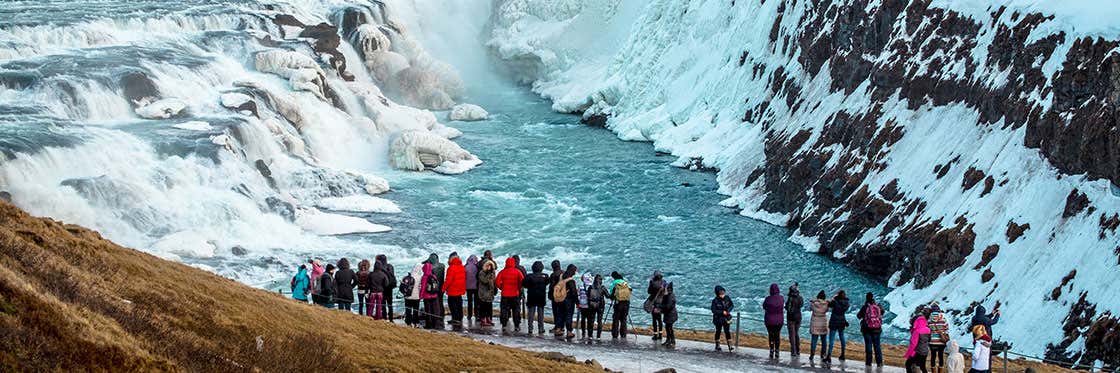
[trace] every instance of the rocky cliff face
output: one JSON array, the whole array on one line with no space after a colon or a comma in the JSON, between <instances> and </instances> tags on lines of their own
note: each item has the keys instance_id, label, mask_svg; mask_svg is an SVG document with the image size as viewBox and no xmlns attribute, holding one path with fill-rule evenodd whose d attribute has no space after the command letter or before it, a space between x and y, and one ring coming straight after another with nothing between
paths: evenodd
<instances>
[{"instance_id":1,"label":"rocky cliff face","mask_svg":"<svg viewBox=\"0 0 1120 373\"><path fill-rule=\"evenodd\" d=\"M1000 304L1005 316L996 334L1018 350L1070 362L1116 364L1118 327L1111 313L1120 310L1120 300L1110 288L1120 270L1116 228L1120 204L1120 122L1116 113L1120 89L1119 12L1077 4L1056 7L980 1L964 5L931 0L824 0L652 1L633 19L627 42L596 68L592 58L560 48L559 36L530 37L533 26L553 30L580 23L579 1L566 1L569 16L525 17L534 0L510 0L498 8L499 27L491 43L502 57L516 55L521 68L534 54L548 56L526 71L537 74L534 88L554 100L557 110L581 112L589 122L604 124L625 139L652 141L657 149L680 156L679 166L717 168L725 205L744 209L742 214L793 228L795 242L881 278L897 288L888 299L897 314L934 299L953 310L960 335L976 303ZM570 33L603 31L568 29Z\"/></svg>"}]
</instances>

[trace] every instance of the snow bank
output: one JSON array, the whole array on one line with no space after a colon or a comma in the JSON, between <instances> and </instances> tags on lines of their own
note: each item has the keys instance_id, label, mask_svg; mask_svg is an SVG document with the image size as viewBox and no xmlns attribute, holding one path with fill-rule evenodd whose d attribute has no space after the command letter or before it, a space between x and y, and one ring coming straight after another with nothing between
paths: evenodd
<instances>
[{"instance_id":1,"label":"snow bank","mask_svg":"<svg viewBox=\"0 0 1120 373\"><path fill-rule=\"evenodd\" d=\"M461 173L481 163L477 158L448 139L429 132L412 130L400 133L390 144L390 161L393 167L404 170L422 171L427 168L441 168L436 172Z\"/></svg>"},{"instance_id":2,"label":"snow bank","mask_svg":"<svg viewBox=\"0 0 1120 373\"><path fill-rule=\"evenodd\" d=\"M212 258L215 254L217 248L204 234L192 231L182 231L165 236L153 244L150 249L152 252L167 255L196 259L203 259Z\"/></svg>"},{"instance_id":3,"label":"snow bank","mask_svg":"<svg viewBox=\"0 0 1120 373\"><path fill-rule=\"evenodd\" d=\"M334 211L354 212L377 213L399 213L403 211L393 202L383 198L371 196L362 196L357 196L324 198L316 203L317 206L324 209Z\"/></svg>"},{"instance_id":4,"label":"snow bank","mask_svg":"<svg viewBox=\"0 0 1120 373\"><path fill-rule=\"evenodd\" d=\"M305 230L312 233L325 236L368 233L381 233L391 231L391 227L372 223L364 219L360 218L343 215L322 212L316 209L302 209L297 212L296 223Z\"/></svg>"},{"instance_id":5,"label":"snow bank","mask_svg":"<svg viewBox=\"0 0 1120 373\"><path fill-rule=\"evenodd\" d=\"M477 121L489 119L489 113L481 107L473 104L460 104L453 107L449 115L449 119L453 121Z\"/></svg>"}]
</instances>

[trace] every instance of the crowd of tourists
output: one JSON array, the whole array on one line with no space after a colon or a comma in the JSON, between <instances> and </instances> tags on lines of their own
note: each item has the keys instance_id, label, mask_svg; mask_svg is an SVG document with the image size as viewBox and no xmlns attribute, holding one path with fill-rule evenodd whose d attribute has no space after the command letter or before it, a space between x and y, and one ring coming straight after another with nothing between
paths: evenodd
<instances>
[{"instance_id":1,"label":"crowd of tourists","mask_svg":"<svg viewBox=\"0 0 1120 373\"><path fill-rule=\"evenodd\" d=\"M455 330L462 330L465 322L482 327L493 327L493 304L497 301L502 334L521 333L523 314L527 333L545 334L544 309L550 307L554 319L550 333L559 338L575 339L602 339L605 311L610 310L610 334L613 339L626 338L630 321L631 286L621 272L611 272L608 278L588 273L580 274L576 265L553 260L547 274L543 261L535 261L527 271L516 254L506 258L501 268L488 249L481 256L471 255L464 262L457 253L451 253L445 265L434 252L427 260L417 264L399 280L385 255L377 255L373 262L361 259L355 272L346 258L325 266L317 258L300 267L290 284L293 299L391 321L394 317L393 300L397 292L404 298L404 323L408 326L442 330L446 319ZM780 355L783 326L787 333L790 356L801 356L800 332L806 307L809 311L810 361L815 360L819 341L821 362L830 363L839 339L839 360L846 360L846 330L849 326L846 315L852 305L845 291L840 289L830 298L822 289L806 304L795 282L784 297L778 284L771 284L762 305L763 320L767 331L770 358L775 359ZM964 373L964 359L957 341L951 339L947 317L935 302L918 308L910 319L910 338L905 358L906 371L928 373L927 366L935 372ZM652 339L670 347L676 345L675 324L679 318L673 284L658 270L649 279L642 310L650 315ZM857 314L865 349L865 365L883 366L881 343L885 313L870 291ZM998 305L990 315L983 306L977 306L969 329L973 335L971 373L989 373L992 342L992 326L999 321ZM731 327L735 305L724 286L715 285L710 309L715 330L715 349L733 351Z\"/></svg>"}]
</instances>

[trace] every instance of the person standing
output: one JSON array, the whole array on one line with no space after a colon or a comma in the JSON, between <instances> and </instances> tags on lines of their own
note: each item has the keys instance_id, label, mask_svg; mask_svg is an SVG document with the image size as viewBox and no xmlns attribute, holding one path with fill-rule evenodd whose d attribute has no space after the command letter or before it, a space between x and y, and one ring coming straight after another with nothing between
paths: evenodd
<instances>
[{"instance_id":1,"label":"person standing","mask_svg":"<svg viewBox=\"0 0 1120 373\"><path fill-rule=\"evenodd\" d=\"M999 320L1002 312L998 309L999 305L997 304L995 309L990 315L982 304L977 306L971 321L970 329L976 326L982 326L985 328L985 332L989 339L993 336L993 327Z\"/></svg>"},{"instance_id":2,"label":"person standing","mask_svg":"<svg viewBox=\"0 0 1120 373\"><path fill-rule=\"evenodd\" d=\"M970 373L990 373L991 361L991 350L993 341L987 333L987 328L982 324L978 324L972 328L974 339L974 347L972 353L972 360Z\"/></svg>"},{"instance_id":3,"label":"person standing","mask_svg":"<svg viewBox=\"0 0 1120 373\"><path fill-rule=\"evenodd\" d=\"M358 307L357 311L359 315L373 314L373 312L367 312L366 302L367 302L369 291L368 279L371 268L370 260L364 259L358 263L358 271L356 275L356 284Z\"/></svg>"},{"instance_id":4,"label":"person standing","mask_svg":"<svg viewBox=\"0 0 1120 373\"><path fill-rule=\"evenodd\" d=\"M563 274L560 260L553 260L551 263L552 272L549 277L549 285L547 291L551 304L554 323L553 333L556 337L562 335L562 322L564 310L563 307L563 300L557 300L551 295L555 294L555 287L559 282Z\"/></svg>"},{"instance_id":5,"label":"person standing","mask_svg":"<svg viewBox=\"0 0 1120 373\"><path fill-rule=\"evenodd\" d=\"M385 319L385 310L384 305L385 301L384 294L386 288L392 289L389 286L388 274L385 270L385 264L379 261L375 261L374 266L374 270L368 274L367 280L369 301L366 309L367 315L372 317L376 320L380 320Z\"/></svg>"},{"instance_id":6,"label":"person standing","mask_svg":"<svg viewBox=\"0 0 1120 373\"><path fill-rule=\"evenodd\" d=\"M632 289L621 273L615 271L611 273L612 283L610 290L611 298L614 302L612 313L612 327L611 329L612 339L616 339L620 337L626 338L628 331L627 321L630 308L630 304Z\"/></svg>"},{"instance_id":7,"label":"person standing","mask_svg":"<svg viewBox=\"0 0 1120 373\"><path fill-rule=\"evenodd\" d=\"M835 296L828 302L828 306L831 310L829 322L828 343L828 351L827 355L824 359L825 362L830 362L833 355L834 342L837 336L839 337L841 354L838 359L842 361L846 360L846 339L844 331L849 324L846 318L846 313L850 307L850 302L844 290L839 290Z\"/></svg>"},{"instance_id":8,"label":"person standing","mask_svg":"<svg viewBox=\"0 0 1120 373\"><path fill-rule=\"evenodd\" d=\"M479 268L478 266L479 258L475 255L470 255L467 260L465 267L465 275L466 279L465 283L467 308L466 313L468 321L472 321L478 317L477 311L478 279Z\"/></svg>"},{"instance_id":9,"label":"person standing","mask_svg":"<svg viewBox=\"0 0 1120 373\"><path fill-rule=\"evenodd\" d=\"M494 325L492 321L492 304L496 295L497 291L495 283L497 275L495 262L491 260L482 260L482 268L479 273L478 290L478 301L477 305L479 313L480 326L490 327Z\"/></svg>"},{"instance_id":10,"label":"person standing","mask_svg":"<svg viewBox=\"0 0 1120 373\"><path fill-rule=\"evenodd\" d=\"M569 264L557 286L564 286L564 291L555 295L555 298L563 301L563 306L564 310L562 319L566 338L569 340L575 338L573 319L575 315L576 304L578 303L578 294L579 288L575 280L578 270L577 266L573 264Z\"/></svg>"},{"instance_id":11,"label":"person standing","mask_svg":"<svg viewBox=\"0 0 1120 373\"><path fill-rule=\"evenodd\" d=\"M872 357L877 367L882 367L883 363L881 345L881 339L883 319L883 310L881 306L876 303L873 293L869 292L865 296L865 303L858 312L856 317L860 319L860 327L861 333L864 339L865 353L865 365L869 368L872 364Z\"/></svg>"},{"instance_id":12,"label":"person standing","mask_svg":"<svg viewBox=\"0 0 1120 373\"><path fill-rule=\"evenodd\" d=\"M439 282L432 270L433 265L429 261L424 263L422 268L423 274L420 283L420 297L424 304L423 315L425 329L436 329L437 325L436 318L442 318L443 314L439 313L439 301L438 297L439 289Z\"/></svg>"},{"instance_id":13,"label":"person standing","mask_svg":"<svg viewBox=\"0 0 1120 373\"><path fill-rule=\"evenodd\" d=\"M764 323L767 330L768 336L770 354L769 355L771 359L777 359L780 354L780 333L783 325L785 304L785 300L780 293L779 284L773 283L770 286L769 295L764 300L762 307L764 311Z\"/></svg>"},{"instance_id":14,"label":"person standing","mask_svg":"<svg viewBox=\"0 0 1120 373\"><path fill-rule=\"evenodd\" d=\"M905 365L907 372L913 372L918 369L923 373L928 373L925 364L929 352L930 330L927 323L928 309L923 308L918 311L917 317L913 320L911 328L911 334L907 352L903 357L906 358Z\"/></svg>"},{"instance_id":15,"label":"person standing","mask_svg":"<svg viewBox=\"0 0 1120 373\"><path fill-rule=\"evenodd\" d=\"M947 373L964 373L964 363L965 363L963 354L959 352L959 343L955 340L950 340L948 346L946 367Z\"/></svg>"},{"instance_id":16,"label":"person standing","mask_svg":"<svg viewBox=\"0 0 1120 373\"><path fill-rule=\"evenodd\" d=\"M930 315L928 321L928 325L931 335L929 345L930 346L929 363L930 369L936 373L940 373L945 363L945 349L950 339L948 322L938 303L934 302L930 307Z\"/></svg>"},{"instance_id":17,"label":"person standing","mask_svg":"<svg viewBox=\"0 0 1120 373\"><path fill-rule=\"evenodd\" d=\"M543 273L544 267L543 262L539 261L535 261L532 265L532 272L523 280L523 286L526 290L526 298L528 325L527 330L529 334L533 334L533 321L536 320L538 328L538 334L543 335L544 331L543 325L544 309L547 297L546 290L548 286L548 276Z\"/></svg>"},{"instance_id":18,"label":"person standing","mask_svg":"<svg viewBox=\"0 0 1120 373\"><path fill-rule=\"evenodd\" d=\"M466 286L467 278L466 269L462 263L460 258L456 256L450 259L441 290L447 295L448 308L451 315L451 321L452 327L456 330L461 330L463 317L463 298L466 293Z\"/></svg>"},{"instance_id":19,"label":"person standing","mask_svg":"<svg viewBox=\"0 0 1120 373\"><path fill-rule=\"evenodd\" d=\"M352 311L352 305L354 298L354 288L356 284L356 276L354 272L350 267L349 261L345 258L341 258L338 262L338 269L334 276L337 305L339 310Z\"/></svg>"},{"instance_id":20,"label":"person standing","mask_svg":"<svg viewBox=\"0 0 1120 373\"><path fill-rule=\"evenodd\" d=\"M792 356L796 357L800 355L800 350L799 329L802 322L802 310L804 305L804 301L799 292L799 285L796 283L789 288L787 295L785 306L786 316L786 322L791 352Z\"/></svg>"},{"instance_id":21,"label":"person standing","mask_svg":"<svg viewBox=\"0 0 1120 373\"><path fill-rule=\"evenodd\" d=\"M589 339L593 337L594 325L594 311L591 307L590 294L592 290L594 278L590 273L584 273L581 277L581 285L579 289L578 303L578 307L580 318L577 326L580 331L580 339Z\"/></svg>"},{"instance_id":22,"label":"person standing","mask_svg":"<svg viewBox=\"0 0 1120 373\"><path fill-rule=\"evenodd\" d=\"M715 337L716 351L721 351L720 341L721 331L725 336L726 342L729 352L734 349L731 343L730 336L731 311L735 308L731 298L726 294L726 289L718 284L714 290L715 296L712 301L710 309L713 315L713 323L715 326Z\"/></svg>"},{"instance_id":23,"label":"person standing","mask_svg":"<svg viewBox=\"0 0 1120 373\"><path fill-rule=\"evenodd\" d=\"M436 322L436 328L442 330L444 329L444 294L442 290L442 282L444 278L446 269L445 265L440 262L437 254L431 253L429 257L429 262L432 266L432 273L436 283L436 308L434 313L437 315L435 322ZM457 254L453 252L450 256L457 256Z\"/></svg>"},{"instance_id":24,"label":"person standing","mask_svg":"<svg viewBox=\"0 0 1120 373\"><path fill-rule=\"evenodd\" d=\"M824 359L826 355L825 343L829 329L828 310L828 302L825 293L822 289L818 294L816 298L810 301L810 308L811 312L810 327L811 340L810 361L813 360L818 340L820 340L821 344L820 356Z\"/></svg>"},{"instance_id":25,"label":"person standing","mask_svg":"<svg viewBox=\"0 0 1120 373\"><path fill-rule=\"evenodd\" d=\"M423 277L423 263L416 263L410 273L409 273L401 280L400 291L405 300L405 319L406 325L416 327L420 326L421 314L421 299L420 294L421 280Z\"/></svg>"},{"instance_id":26,"label":"person standing","mask_svg":"<svg viewBox=\"0 0 1120 373\"><path fill-rule=\"evenodd\" d=\"M524 276L518 268L515 258L510 257L506 259L505 268L496 276L495 285L501 291L500 312L500 320L502 327L502 332L507 333L510 319L513 318L514 332L520 332L520 306L519 302Z\"/></svg>"},{"instance_id":27,"label":"person standing","mask_svg":"<svg viewBox=\"0 0 1120 373\"><path fill-rule=\"evenodd\" d=\"M310 292L310 279L306 265L301 265L291 281L292 298L298 301L302 301L304 303L308 303L308 295Z\"/></svg>"},{"instance_id":28,"label":"person standing","mask_svg":"<svg viewBox=\"0 0 1120 373\"><path fill-rule=\"evenodd\" d=\"M588 292L588 308L591 309L592 319L595 325L596 335L594 338L598 339L602 337L603 322L603 318L605 310L606 301L606 297L609 292L602 284L603 278L601 275L595 275L592 285Z\"/></svg>"},{"instance_id":29,"label":"person standing","mask_svg":"<svg viewBox=\"0 0 1120 373\"><path fill-rule=\"evenodd\" d=\"M653 334L652 340L660 340L663 327L663 319L661 311L658 307L660 304L660 300L656 298L662 294L662 290L665 286L663 275L659 270L655 270L648 282L647 291L647 299L643 305L643 310L651 315L652 321L652 330Z\"/></svg>"},{"instance_id":30,"label":"person standing","mask_svg":"<svg viewBox=\"0 0 1120 373\"><path fill-rule=\"evenodd\" d=\"M678 319L678 314L676 304L676 298L673 289L673 282L668 282L666 286L662 290L662 294L658 297L661 302L658 307L662 313L666 338L663 345L667 347L675 347L675 334L674 325Z\"/></svg>"},{"instance_id":31,"label":"person standing","mask_svg":"<svg viewBox=\"0 0 1120 373\"><path fill-rule=\"evenodd\" d=\"M383 293L383 312L388 320L392 322L394 318L394 299L393 290L397 288L398 284L397 278L395 275L395 271L394 266L387 261L387 256L383 254L378 254L375 258L375 262L381 262L387 277L387 283Z\"/></svg>"},{"instance_id":32,"label":"person standing","mask_svg":"<svg viewBox=\"0 0 1120 373\"><path fill-rule=\"evenodd\" d=\"M335 294L335 281L333 275L335 271L335 267L331 264L327 264L322 274L318 277L317 284L318 294L313 294L313 298L315 299L315 303L328 308L332 308Z\"/></svg>"},{"instance_id":33,"label":"person standing","mask_svg":"<svg viewBox=\"0 0 1120 373\"><path fill-rule=\"evenodd\" d=\"M319 302L315 301L317 295L319 295L320 283L319 279L321 275L325 272L325 268L323 267L318 259L312 259L308 262L310 265L310 277L311 291L312 299L314 303L319 304Z\"/></svg>"}]
</instances>

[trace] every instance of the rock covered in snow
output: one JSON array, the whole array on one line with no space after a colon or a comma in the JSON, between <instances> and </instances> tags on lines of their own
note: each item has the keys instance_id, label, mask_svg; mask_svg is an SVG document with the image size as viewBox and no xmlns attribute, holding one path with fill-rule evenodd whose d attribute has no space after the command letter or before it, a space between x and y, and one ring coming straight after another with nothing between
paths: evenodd
<instances>
[{"instance_id":1,"label":"rock covered in snow","mask_svg":"<svg viewBox=\"0 0 1120 373\"><path fill-rule=\"evenodd\" d=\"M187 104L181 100L170 98L165 98L142 104L135 109L135 113L142 118L149 119L166 119L178 116L187 108Z\"/></svg>"},{"instance_id":2,"label":"rock covered in snow","mask_svg":"<svg viewBox=\"0 0 1120 373\"><path fill-rule=\"evenodd\" d=\"M258 71L275 74L288 78L293 90L301 90L311 92L321 99L326 100L325 83L325 74L316 61L309 56L294 51L278 50L268 50L255 54L255 66Z\"/></svg>"},{"instance_id":3,"label":"rock covered in snow","mask_svg":"<svg viewBox=\"0 0 1120 373\"><path fill-rule=\"evenodd\" d=\"M390 144L390 164L399 169L419 171L429 168L435 169L449 162L446 167L436 172L460 173L473 167L480 163L477 158L448 139L427 131L405 131L396 136Z\"/></svg>"},{"instance_id":4,"label":"rock covered in snow","mask_svg":"<svg viewBox=\"0 0 1120 373\"><path fill-rule=\"evenodd\" d=\"M257 116L257 106L252 97L242 93L232 92L230 93L225 93L220 96L221 105L226 108L230 109L249 115Z\"/></svg>"},{"instance_id":5,"label":"rock covered in snow","mask_svg":"<svg viewBox=\"0 0 1120 373\"><path fill-rule=\"evenodd\" d=\"M477 121L489 119L489 113L480 106L471 104L460 104L453 107L449 115L449 119L453 121Z\"/></svg>"}]
</instances>

